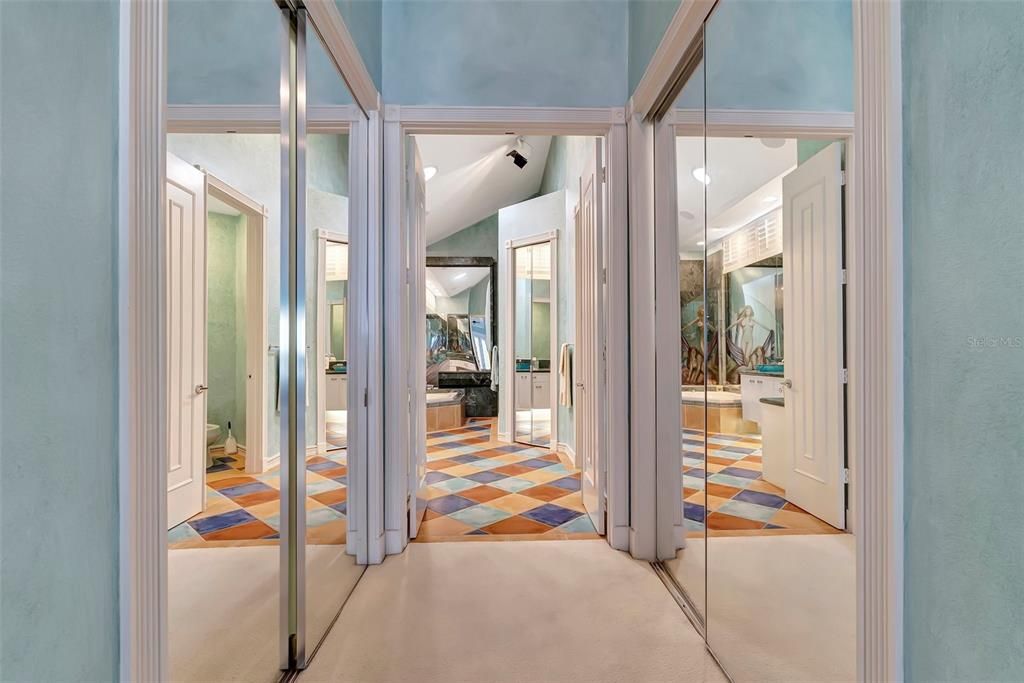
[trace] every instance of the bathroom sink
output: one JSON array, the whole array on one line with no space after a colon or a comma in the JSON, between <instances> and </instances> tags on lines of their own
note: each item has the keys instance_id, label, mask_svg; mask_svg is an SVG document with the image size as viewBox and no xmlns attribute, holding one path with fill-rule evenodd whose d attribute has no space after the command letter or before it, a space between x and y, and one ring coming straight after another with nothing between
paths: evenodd
<instances>
[{"instance_id":1,"label":"bathroom sink","mask_svg":"<svg viewBox=\"0 0 1024 683\"><path fill-rule=\"evenodd\" d=\"M760 372L771 373L780 373L784 372L784 364L764 364L762 365L757 365L756 370Z\"/></svg>"}]
</instances>

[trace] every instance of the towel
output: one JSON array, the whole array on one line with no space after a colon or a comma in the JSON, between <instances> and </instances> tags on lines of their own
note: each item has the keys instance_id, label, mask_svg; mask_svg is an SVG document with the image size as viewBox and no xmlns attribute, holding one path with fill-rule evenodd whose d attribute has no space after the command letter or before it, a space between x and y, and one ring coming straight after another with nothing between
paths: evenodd
<instances>
[{"instance_id":1,"label":"towel","mask_svg":"<svg viewBox=\"0 0 1024 683\"><path fill-rule=\"evenodd\" d=\"M559 405L568 406L573 406L573 345L566 343L560 345L559 360Z\"/></svg>"},{"instance_id":2,"label":"towel","mask_svg":"<svg viewBox=\"0 0 1024 683\"><path fill-rule=\"evenodd\" d=\"M491 353L491 380L490 389L495 392L498 392L499 378L500 376L498 362L499 362L498 355L498 345L493 345Z\"/></svg>"}]
</instances>

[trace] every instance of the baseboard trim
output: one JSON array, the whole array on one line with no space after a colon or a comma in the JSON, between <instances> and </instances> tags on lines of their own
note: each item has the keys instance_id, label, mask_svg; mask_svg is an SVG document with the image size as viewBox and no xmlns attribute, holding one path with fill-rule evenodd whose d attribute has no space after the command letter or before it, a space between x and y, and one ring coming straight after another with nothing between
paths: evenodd
<instances>
[{"instance_id":1,"label":"baseboard trim","mask_svg":"<svg viewBox=\"0 0 1024 683\"><path fill-rule=\"evenodd\" d=\"M575 450L569 445L563 442L558 442L557 447L558 452L563 454L570 459L574 467L578 467L578 463Z\"/></svg>"},{"instance_id":2,"label":"baseboard trim","mask_svg":"<svg viewBox=\"0 0 1024 683\"><path fill-rule=\"evenodd\" d=\"M402 553L406 545L406 539L403 538L400 530L390 529L385 531L385 554L389 555L393 555Z\"/></svg>"},{"instance_id":3,"label":"baseboard trim","mask_svg":"<svg viewBox=\"0 0 1024 683\"><path fill-rule=\"evenodd\" d=\"M610 526L607 530L607 539L609 543L614 549L626 552L630 551L630 528L627 526Z\"/></svg>"}]
</instances>

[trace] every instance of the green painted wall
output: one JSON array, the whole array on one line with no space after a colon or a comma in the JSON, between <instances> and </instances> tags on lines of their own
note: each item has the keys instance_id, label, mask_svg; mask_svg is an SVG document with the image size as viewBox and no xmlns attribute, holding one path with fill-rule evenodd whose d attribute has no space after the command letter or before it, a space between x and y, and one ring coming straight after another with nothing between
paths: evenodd
<instances>
[{"instance_id":1,"label":"green painted wall","mask_svg":"<svg viewBox=\"0 0 1024 683\"><path fill-rule=\"evenodd\" d=\"M119 342L117 323L117 85L118 3L111 0L3 0L0 4L0 352L0 680L24 682L111 681L118 679L118 582L117 361Z\"/></svg>"},{"instance_id":2,"label":"green painted wall","mask_svg":"<svg viewBox=\"0 0 1024 683\"><path fill-rule=\"evenodd\" d=\"M210 212L207 221L207 385L207 422L222 426L221 440L227 436L227 425L230 420L235 438L244 446L246 420L245 367L246 331L245 300L246 291L245 266L245 219L241 216L233 216Z\"/></svg>"},{"instance_id":3,"label":"green painted wall","mask_svg":"<svg viewBox=\"0 0 1024 683\"><path fill-rule=\"evenodd\" d=\"M499 246L498 229L498 214L496 213L449 236L426 246L426 255L435 256L486 256L497 258Z\"/></svg>"},{"instance_id":4,"label":"green painted wall","mask_svg":"<svg viewBox=\"0 0 1024 683\"><path fill-rule=\"evenodd\" d=\"M1019 681L1024 679L1024 629L1020 620L1024 596L1024 508L1021 504L1021 483L1024 479L1024 430L1021 407L1024 402L1024 276L1024 206L1021 125L1024 101L1024 2L903 2L905 370L905 664L907 681Z\"/></svg>"}]
</instances>

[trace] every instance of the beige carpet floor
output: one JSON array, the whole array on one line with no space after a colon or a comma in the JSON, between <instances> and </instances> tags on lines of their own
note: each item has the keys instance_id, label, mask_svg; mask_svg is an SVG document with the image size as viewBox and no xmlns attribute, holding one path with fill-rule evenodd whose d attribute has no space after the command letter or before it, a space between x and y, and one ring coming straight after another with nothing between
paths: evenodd
<instances>
[{"instance_id":1,"label":"beige carpet floor","mask_svg":"<svg viewBox=\"0 0 1024 683\"><path fill-rule=\"evenodd\" d=\"M193 683L221 681L272 682L280 677L278 653L279 613L279 555L277 546L174 549L168 551L169 660L171 680ZM307 625L310 641L318 641L362 574L363 568L355 565L354 558L344 555L344 546L307 546Z\"/></svg>"},{"instance_id":2,"label":"beige carpet floor","mask_svg":"<svg viewBox=\"0 0 1024 683\"><path fill-rule=\"evenodd\" d=\"M705 650L701 640L649 566L611 548L603 540L552 542L411 544L405 552L367 570L309 669L300 676L301 682L330 681L445 683L527 681L541 683L627 681L639 683L676 681L724 683L725 679Z\"/></svg>"},{"instance_id":3,"label":"beige carpet floor","mask_svg":"<svg viewBox=\"0 0 1024 683\"><path fill-rule=\"evenodd\" d=\"M728 537L708 538L707 572L708 590L706 615L709 643L736 683L852 681L856 679L856 575L855 538L850 534ZM690 539L691 545L679 558L665 563L684 587L703 587L703 539Z\"/></svg>"}]
</instances>

